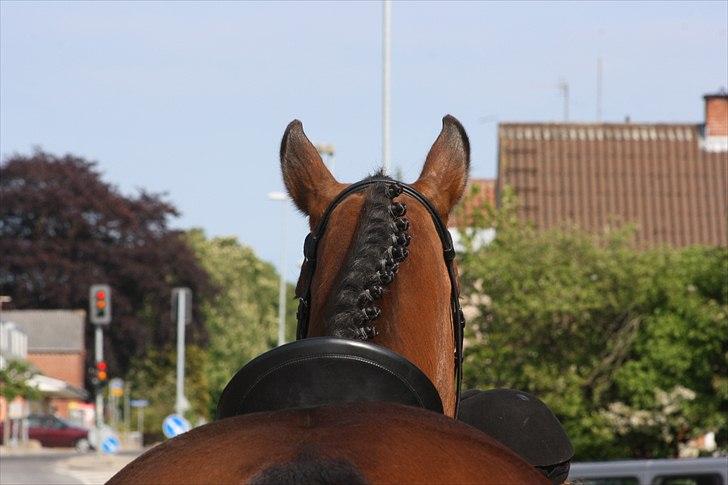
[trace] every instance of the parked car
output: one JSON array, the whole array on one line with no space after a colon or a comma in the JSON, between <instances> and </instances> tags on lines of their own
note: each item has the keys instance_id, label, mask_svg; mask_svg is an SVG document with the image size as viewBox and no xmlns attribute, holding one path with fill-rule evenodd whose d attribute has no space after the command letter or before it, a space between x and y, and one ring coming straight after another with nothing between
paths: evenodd
<instances>
[{"instance_id":1,"label":"parked car","mask_svg":"<svg viewBox=\"0 0 728 485\"><path fill-rule=\"evenodd\" d=\"M29 439L38 440L43 447L74 447L81 452L86 452L91 448L88 436L88 430L70 424L52 415L30 415L27 420L28 424L28 435ZM3 424L0 422L0 442L2 442L3 432Z\"/></svg>"}]
</instances>

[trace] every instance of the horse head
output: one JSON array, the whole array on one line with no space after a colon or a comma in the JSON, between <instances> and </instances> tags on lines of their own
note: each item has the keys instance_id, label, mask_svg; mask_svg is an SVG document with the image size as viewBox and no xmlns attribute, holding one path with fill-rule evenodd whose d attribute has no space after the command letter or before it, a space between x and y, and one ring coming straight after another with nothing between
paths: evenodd
<instances>
[{"instance_id":1,"label":"horse head","mask_svg":"<svg viewBox=\"0 0 728 485\"><path fill-rule=\"evenodd\" d=\"M455 415L457 398L457 355L460 324L452 246L446 228L449 214L464 192L469 170L469 142L463 126L453 116L443 117L441 132L430 149L418 180L407 186L391 179L380 173L351 186L338 182L327 168L316 149L306 136L300 121L291 121L284 134L280 151L281 170L286 188L296 206L308 217L311 230L305 249L306 258L297 287L297 295L303 300L299 312L299 337L332 336L365 340L390 349L412 362L426 374L440 394L445 413L450 416Z\"/></svg>"}]
</instances>

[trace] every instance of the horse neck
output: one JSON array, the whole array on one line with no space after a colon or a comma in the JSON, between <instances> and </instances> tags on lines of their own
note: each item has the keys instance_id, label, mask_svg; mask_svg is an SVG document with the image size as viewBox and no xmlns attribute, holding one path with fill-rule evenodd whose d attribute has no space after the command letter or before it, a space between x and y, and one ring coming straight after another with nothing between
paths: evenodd
<instances>
[{"instance_id":1,"label":"horse neck","mask_svg":"<svg viewBox=\"0 0 728 485\"><path fill-rule=\"evenodd\" d=\"M451 287L441 248L442 244L435 230L429 214L424 211L416 211L409 212L412 225L412 238L408 260L401 265L399 273L390 287L390 292L383 297L380 334L374 338L374 343L387 347L403 355L416 365L430 378L442 398L445 414L453 416L455 408L455 391L454 342L450 296Z\"/></svg>"}]
</instances>

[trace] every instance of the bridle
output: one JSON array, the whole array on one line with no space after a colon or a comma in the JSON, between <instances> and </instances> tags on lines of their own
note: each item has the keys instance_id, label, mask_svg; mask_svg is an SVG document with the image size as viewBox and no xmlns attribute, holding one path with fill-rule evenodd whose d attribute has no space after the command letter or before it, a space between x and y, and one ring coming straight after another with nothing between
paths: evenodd
<instances>
[{"instance_id":1,"label":"bridle","mask_svg":"<svg viewBox=\"0 0 728 485\"><path fill-rule=\"evenodd\" d=\"M410 196L427 209L435 226L443 247L443 254L450 281L451 291L450 300L454 334L456 386L456 397L455 416L457 417L462 379L463 341L463 334L465 321L459 300L459 291L454 265L455 251L450 233L433 205L426 197L411 186L386 178L374 177L352 184L338 194L334 200L329 204L315 230L307 235L304 242L304 261L301 271L301 277L296 290L296 296L299 300L297 315L297 339L307 338L310 312L311 296L311 286L317 262L317 250L318 244L323 237L331 214L338 205L350 195L376 183L384 183Z\"/></svg>"}]
</instances>

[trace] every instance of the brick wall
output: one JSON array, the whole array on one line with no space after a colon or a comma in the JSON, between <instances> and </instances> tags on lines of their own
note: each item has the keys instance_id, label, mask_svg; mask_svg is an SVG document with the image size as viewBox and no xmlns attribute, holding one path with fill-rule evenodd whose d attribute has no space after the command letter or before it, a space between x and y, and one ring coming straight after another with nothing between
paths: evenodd
<instances>
[{"instance_id":1,"label":"brick wall","mask_svg":"<svg viewBox=\"0 0 728 485\"><path fill-rule=\"evenodd\" d=\"M84 354L79 352L77 353L32 353L28 352L27 360L37 367L40 373L49 377L63 380L72 385L80 388L84 388Z\"/></svg>"}]
</instances>

